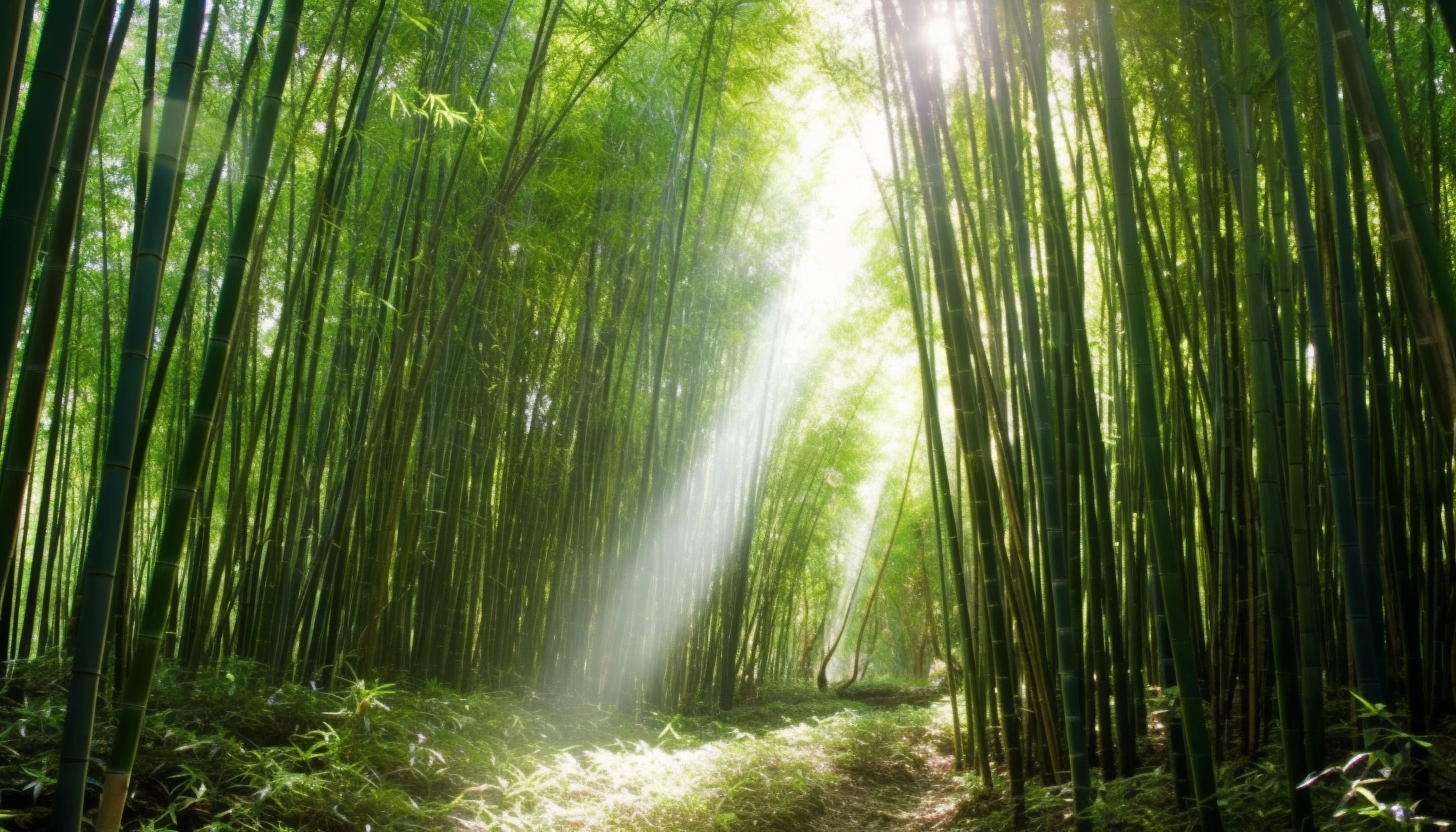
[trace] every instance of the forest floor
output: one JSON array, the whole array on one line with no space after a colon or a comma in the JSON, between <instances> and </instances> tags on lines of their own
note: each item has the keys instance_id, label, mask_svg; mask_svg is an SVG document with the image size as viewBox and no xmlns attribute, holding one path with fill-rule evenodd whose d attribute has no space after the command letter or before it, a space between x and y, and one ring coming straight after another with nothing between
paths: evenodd
<instances>
[{"instance_id":1,"label":"forest floor","mask_svg":"<svg viewBox=\"0 0 1456 832\"><path fill-rule=\"evenodd\" d=\"M861 684L838 696L798 687L762 690L728 714L621 716L576 699L543 696L523 690L462 695L432 685L414 689L358 683L333 693L295 685L270 685L262 668L240 666L188 677L167 669L159 681L133 782L126 829L357 831L413 830L675 830L679 832L921 830L1005 832L1013 826L1005 784L991 790L953 766L949 704L942 693L923 687ZM64 667L42 662L17 667L0 688L0 830L41 830L47 825L64 703ZM1159 763L1156 743L1148 744L1142 774L1100 786L1093 813L1098 829L1118 830L1188 829L1192 820L1174 811L1171 779ZM1220 772L1227 828L1246 830L1286 828L1282 791L1272 763L1262 762ZM1032 784L1027 797L1029 830L1070 829L1070 789ZM1322 785L1316 805L1326 820L1342 791ZM95 756L103 759L112 723L104 711Z\"/></svg>"}]
</instances>

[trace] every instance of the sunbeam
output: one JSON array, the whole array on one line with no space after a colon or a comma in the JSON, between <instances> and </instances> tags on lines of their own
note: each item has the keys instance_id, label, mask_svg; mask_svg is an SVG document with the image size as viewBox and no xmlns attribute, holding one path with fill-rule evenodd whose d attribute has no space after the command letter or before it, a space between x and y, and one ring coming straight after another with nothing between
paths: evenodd
<instances>
[{"instance_id":1,"label":"sunbeam","mask_svg":"<svg viewBox=\"0 0 1456 832\"><path fill-rule=\"evenodd\" d=\"M789 296L782 296L761 318L749 356L711 425L701 435L700 451L683 470L666 473L667 481L639 533L598 624L598 638L605 636L612 648L603 663L592 671L602 691L619 700L629 699L639 689L660 681L669 648L684 637L735 553L751 542L752 530L734 507L754 498L766 459L797 381L792 369L777 363L790 313Z\"/></svg>"}]
</instances>

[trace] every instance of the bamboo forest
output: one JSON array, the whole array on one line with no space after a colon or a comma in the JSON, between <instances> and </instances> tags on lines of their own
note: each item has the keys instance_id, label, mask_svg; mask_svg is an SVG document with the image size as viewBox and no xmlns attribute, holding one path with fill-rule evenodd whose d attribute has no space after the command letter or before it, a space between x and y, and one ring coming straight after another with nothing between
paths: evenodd
<instances>
[{"instance_id":1,"label":"bamboo forest","mask_svg":"<svg viewBox=\"0 0 1456 832\"><path fill-rule=\"evenodd\" d=\"M1456 0L0 0L0 830L479 831L1233 830L1447 830L1456 818Z\"/></svg>"}]
</instances>

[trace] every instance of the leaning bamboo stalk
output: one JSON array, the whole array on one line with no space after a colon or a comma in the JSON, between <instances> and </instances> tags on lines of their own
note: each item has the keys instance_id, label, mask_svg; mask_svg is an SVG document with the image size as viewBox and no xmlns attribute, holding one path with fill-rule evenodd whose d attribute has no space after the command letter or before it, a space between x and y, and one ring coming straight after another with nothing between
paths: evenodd
<instances>
[{"instance_id":1,"label":"leaning bamboo stalk","mask_svg":"<svg viewBox=\"0 0 1456 832\"><path fill-rule=\"evenodd\" d=\"M72 254L81 214L87 163L119 54L135 4L128 2L123 8L111 43L105 37L91 38L74 126L67 148L65 170L52 222L39 286L32 304L31 323L26 340L13 404L6 427L3 465L0 469L0 583L5 579L21 545L19 527L24 507L24 493L31 478L31 465L38 437L41 410ZM102 19L110 21L114 3L106 2ZM0 395L0 412L5 401Z\"/></svg>"},{"instance_id":2,"label":"leaning bamboo stalk","mask_svg":"<svg viewBox=\"0 0 1456 832\"><path fill-rule=\"evenodd\" d=\"M205 4L199 0L189 0L183 5L151 191L167 198L149 200L143 224L136 230L136 249L116 390L107 437L103 472L86 555L66 721L61 744L61 768L56 797L56 829L63 832L80 829L96 702L129 483L129 471L136 440L163 267L163 252L173 217L172 191L180 185L177 157L185 138L190 93L201 36Z\"/></svg>"},{"instance_id":3,"label":"leaning bamboo stalk","mask_svg":"<svg viewBox=\"0 0 1456 832\"><path fill-rule=\"evenodd\" d=\"M1379 159L1388 162L1387 174L1377 173L1376 183L1390 214L1402 214L1420 265L1419 275L1410 276L1436 297L1440 328L1426 336L1437 338L1433 359L1440 363L1442 384L1438 394L1443 433L1449 435L1456 426L1456 372L1453 366L1451 331L1456 328L1456 289L1447 255L1437 236L1427 189L1418 181L1375 66L1367 36L1352 0L1315 0L1323 3L1331 18L1338 47L1337 52L1345 77L1345 90L1362 125L1362 134L1373 166ZM1408 238L1392 237L1397 246L1411 246ZM1402 212L1393 207L1398 202Z\"/></svg>"},{"instance_id":4,"label":"leaning bamboo stalk","mask_svg":"<svg viewBox=\"0 0 1456 832\"><path fill-rule=\"evenodd\" d=\"M254 136L242 193L197 392L167 510L138 632L135 653L120 704L119 721L95 826L98 832L115 832L119 825L164 631L172 605L193 506L196 501L223 390L252 247L284 91L295 50L303 0L286 0L282 13L277 45Z\"/></svg>"},{"instance_id":5,"label":"leaning bamboo stalk","mask_svg":"<svg viewBox=\"0 0 1456 832\"><path fill-rule=\"evenodd\" d=\"M27 304L36 248L52 196L51 178L52 164L65 141L72 101L79 85L73 75L81 67L74 55L84 56L101 18L101 0L64 0L49 5L39 40L36 64L31 72L25 106L20 121L0 209L0 412L8 402L13 363ZM6 62L7 70L15 69L25 56L16 54L14 63ZM10 92L8 84L0 93L8 100Z\"/></svg>"}]
</instances>

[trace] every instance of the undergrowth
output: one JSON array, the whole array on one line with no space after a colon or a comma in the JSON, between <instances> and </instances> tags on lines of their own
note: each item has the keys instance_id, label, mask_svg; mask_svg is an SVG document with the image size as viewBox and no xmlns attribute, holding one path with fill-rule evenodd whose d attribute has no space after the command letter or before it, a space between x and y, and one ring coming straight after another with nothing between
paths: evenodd
<instances>
[{"instance_id":1,"label":"undergrowth","mask_svg":"<svg viewBox=\"0 0 1456 832\"><path fill-rule=\"evenodd\" d=\"M972 775L951 771L950 712L941 693L902 685L857 685L840 698L805 687L764 687L729 714L620 716L578 699L519 691L462 694L429 684L408 688L357 682L333 693L293 684L269 685L265 669L241 663L195 675L163 668L143 738L124 828L243 832L431 830L789 830L952 829L961 832L1009 832L1013 816L1003 777L989 790ZM46 830L64 708L65 668L52 660L14 666L0 691L0 830ZM1178 809L1158 736L1151 738L1138 775L1101 784L1090 812L1095 828L1112 832L1194 829L1193 815ZM1274 753L1258 761L1221 767L1219 787L1226 828L1255 831L1288 829L1286 798ZM1027 785L1028 830L1072 829L1070 788L1033 781ZM1348 812L1334 819L1346 791L1339 782L1311 785L1320 828L1335 830L1394 828L1388 814ZM1424 813L1449 817L1439 795L1452 778L1454 731L1433 738L1431 771L1436 794ZM103 707L96 733L98 759L111 735L112 713Z\"/></svg>"},{"instance_id":2,"label":"undergrowth","mask_svg":"<svg viewBox=\"0 0 1456 832\"><path fill-rule=\"evenodd\" d=\"M1197 832L1197 813L1178 806L1173 776L1168 770L1167 749L1161 737L1154 737L1144 749L1142 769L1133 776L1096 783L1097 797L1088 810L1095 829L1110 832ZM1421 805L1426 817L1400 822L1390 812L1352 811L1348 783L1315 779L1308 783L1317 827L1328 832L1374 832L1378 830L1436 832L1453 827L1431 817L1452 817L1456 812L1456 723L1448 723L1443 730L1428 739L1431 794ZM1256 760L1227 763L1218 767L1219 805L1225 829L1246 832L1285 832L1292 828L1287 791L1277 746L1270 746ZM967 782L968 796L952 829L961 832L1007 832L1013 828L1012 804L1006 790L980 791ZM1071 786L1030 782L1027 791L1027 831L1034 832L1074 829ZM1362 753L1351 758L1352 765L1368 756Z\"/></svg>"},{"instance_id":3,"label":"undergrowth","mask_svg":"<svg viewBox=\"0 0 1456 832\"><path fill-rule=\"evenodd\" d=\"M335 693L294 684L269 685L265 668L240 663L194 675L163 667L146 723L127 811L126 829L317 831L487 829L794 829L821 813L833 790L854 777L909 778L922 760L913 750L933 728L929 710L909 706L888 710L799 688L765 688L728 717L713 715L623 717L571 697L544 697L526 692L457 693L431 684L410 688L356 682ZM0 829L20 831L47 829L65 702L66 668L51 660L15 666L0 695ZM103 705L96 730L90 803L94 805L113 714Z\"/></svg>"}]
</instances>

